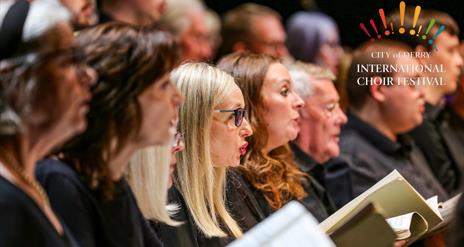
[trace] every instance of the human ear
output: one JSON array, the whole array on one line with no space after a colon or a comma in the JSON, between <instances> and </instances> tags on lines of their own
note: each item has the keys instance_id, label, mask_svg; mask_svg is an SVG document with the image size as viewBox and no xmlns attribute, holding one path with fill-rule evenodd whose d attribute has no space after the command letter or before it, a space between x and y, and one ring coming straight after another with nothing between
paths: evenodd
<instances>
[{"instance_id":1,"label":"human ear","mask_svg":"<svg viewBox=\"0 0 464 247\"><path fill-rule=\"evenodd\" d=\"M370 92L373 99L377 101L381 102L385 101L385 96L383 91L385 87L381 85L382 81L381 77L377 76L376 76L372 78L372 85L370 85Z\"/></svg>"}]
</instances>

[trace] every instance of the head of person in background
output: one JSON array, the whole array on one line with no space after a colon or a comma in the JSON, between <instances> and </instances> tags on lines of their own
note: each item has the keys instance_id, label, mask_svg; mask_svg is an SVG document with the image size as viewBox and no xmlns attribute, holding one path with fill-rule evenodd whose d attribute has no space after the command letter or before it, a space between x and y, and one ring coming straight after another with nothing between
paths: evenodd
<instances>
[{"instance_id":1,"label":"head of person in background","mask_svg":"<svg viewBox=\"0 0 464 247\"><path fill-rule=\"evenodd\" d=\"M184 134L185 150L177 154L177 164L174 179L175 186L182 196L193 218L194 223L205 237L239 237L242 233L237 223L228 212L225 205L226 196L225 189L226 169L239 166L241 157L245 154L247 146L246 138L253 134L245 115L246 104L241 91L230 75L212 66L202 63L188 63L181 66L173 72L172 79L185 97L185 103L179 109L179 120L178 131Z\"/></svg>"},{"instance_id":2,"label":"head of person in background","mask_svg":"<svg viewBox=\"0 0 464 247\"><path fill-rule=\"evenodd\" d=\"M340 44L340 40L338 28L336 22L329 16L319 12L297 12L288 19L287 26L287 46L290 53L295 59L303 62L315 64L330 69L337 76L343 54L343 50Z\"/></svg>"},{"instance_id":3,"label":"head of person in background","mask_svg":"<svg viewBox=\"0 0 464 247\"><path fill-rule=\"evenodd\" d=\"M90 111L87 116L89 127L84 133L74 138L57 151L65 162L79 171L90 188L97 190L103 199L112 199L113 183L122 177L127 162L121 162L123 167L113 167L112 163L120 159L129 161L132 153L141 148L153 145L167 144L175 132L176 107L183 101L180 93L170 81L170 71L178 65L179 61L178 47L171 35L166 32L147 29L138 29L123 23L108 23L81 32L77 38L79 46L84 49L85 58L98 73L99 77L98 84L92 88L92 98ZM87 156L80 155L85 149Z\"/></svg>"},{"instance_id":4,"label":"head of person in background","mask_svg":"<svg viewBox=\"0 0 464 247\"><path fill-rule=\"evenodd\" d=\"M281 22L282 18L277 12L270 8L252 3L247 3L239 6L228 11L223 17L222 36L222 44L219 50L219 55L222 56L235 52L244 51L249 51L253 53L266 54L278 58L283 58L288 56L288 51L285 45L286 39L286 34L283 26Z\"/></svg>"},{"instance_id":5,"label":"head of person in background","mask_svg":"<svg viewBox=\"0 0 464 247\"><path fill-rule=\"evenodd\" d=\"M302 199L306 194L300 181L305 175L293 162L292 153L287 144L296 138L300 129L298 124L300 120L299 110L303 107L304 101L294 92L293 84L287 69L279 59L263 54L253 54L246 52L229 54L219 61L218 67L231 74L243 92L248 109L247 113L254 135L248 138L250 148L245 157L241 169L246 179L263 194L270 207L274 210L281 208L288 201L294 199Z\"/></svg>"},{"instance_id":6,"label":"head of person in background","mask_svg":"<svg viewBox=\"0 0 464 247\"><path fill-rule=\"evenodd\" d=\"M431 56L422 56L418 58L420 64L427 65L434 65L443 66L442 70L424 71L421 76L431 78L442 78L444 85L438 85L423 86L426 102L434 106L437 106L444 102L444 96L453 93L456 89L463 64L463 59L460 55L459 50L459 27L455 20L447 13L435 10L422 9L419 19L417 21L416 27L422 26L422 30L426 28L432 18L436 20L435 24L427 35L427 39L424 40L419 37L411 35L398 35L395 39L399 40L411 46L414 51L424 53L429 52ZM413 8L407 8L405 17L406 29L407 33L412 27L414 12ZM400 23L400 16L399 12L393 12L389 18L396 23ZM436 38L431 45L428 43L437 32L441 25L445 25L445 29Z\"/></svg>"},{"instance_id":7,"label":"head of person in background","mask_svg":"<svg viewBox=\"0 0 464 247\"><path fill-rule=\"evenodd\" d=\"M9 210L1 210L0 215L2 220L0 224L1 232L0 245L37 246L69 246L72 238L50 207L47 196L37 182L34 171L36 162L57 146L78 133L84 131L86 124L85 116L90 98L90 87L95 81L95 72L84 64L75 45L70 19L70 14L60 3L45 1L0 1L0 80L0 179L1 183L0 188L1 206ZM10 187L22 190L21 199L27 194L27 201L21 200L12 192ZM26 232L35 232L25 236Z\"/></svg>"},{"instance_id":8,"label":"head of person in background","mask_svg":"<svg viewBox=\"0 0 464 247\"><path fill-rule=\"evenodd\" d=\"M68 9L72 16L71 22L75 29L79 29L83 28L97 24L98 20L96 1L94 0L60 0L63 5Z\"/></svg>"},{"instance_id":9,"label":"head of person in background","mask_svg":"<svg viewBox=\"0 0 464 247\"><path fill-rule=\"evenodd\" d=\"M359 65L378 64L396 65L399 64L408 64L412 66L419 64L418 60L409 56L374 58L371 53L380 51L389 53L406 52L412 51L407 45L396 41L383 40L365 44L356 50L349 70L347 88L347 92L351 111L355 113L358 117L376 127L385 136L394 141L397 139L397 135L406 133L421 124L423 120L424 104L425 102L423 90L410 81L417 79L421 75L416 71L382 71L378 72L372 69L364 70L359 69ZM391 83L387 80L391 77Z\"/></svg>"},{"instance_id":10,"label":"head of person in background","mask_svg":"<svg viewBox=\"0 0 464 247\"><path fill-rule=\"evenodd\" d=\"M156 24L164 13L166 9L166 4L165 0L132 0L128 1L124 0L100 0L99 6L100 12L100 22L117 21L139 26L150 25ZM64 1L73 1L71 0L61 0Z\"/></svg>"},{"instance_id":11,"label":"head of person in background","mask_svg":"<svg viewBox=\"0 0 464 247\"><path fill-rule=\"evenodd\" d=\"M174 35L182 50L182 60L194 62L211 60L214 55L211 40L211 30L212 26L207 16L207 11L202 2L198 0L167 0L166 5L166 12L160 20L160 26L165 29L169 30Z\"/></svg>"},{"instance_id":12,"label":"head of person in background","mask_svg":"<svg viewBox=\"0 0 464 247\"><path fill-rule=\"evenodd\" d=\"M183 135L180 133L175 133L172 143L160 146L155 146L142 149L136 152L131 159L126 177L130 186L133 191L139 206L145 218L152 221L159 222L172 226L176 226L180 224L169 217L175 213L177 208L175 205L167 205L168 198L167 193L168 189L173 185L173 181L172 176L176 166L176 153L183 151L184 149Z\"/></svg>"},{"instance_id":13,"label":"head of person in background","mask_svg":"<svg viewBox=\"0 0 464 247\"><path fill-rule=\"evenodd\" d=\"M295 143L321 165L331 158L339 156L340 152L339 141L341 129L342 125L347 122L347 117L340 108L339 104L340 98L334 85L335 75L328 69L306 63L297 62L287 65L291 77L294 84L295 91L305 102L304 106L300 111L301 120L299 121L300 129L299 135Z\"/></svg>"}]
</instances>

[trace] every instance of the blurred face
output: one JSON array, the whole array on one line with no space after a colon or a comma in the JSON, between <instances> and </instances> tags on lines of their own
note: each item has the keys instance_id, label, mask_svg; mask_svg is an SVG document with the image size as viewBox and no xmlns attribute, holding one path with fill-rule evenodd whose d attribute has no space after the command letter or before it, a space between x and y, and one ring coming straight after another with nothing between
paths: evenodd
<instances>
[{"instance_id":1,"label":"blurred face","mask_svg":"<svg viewBox=\"0 0 464 247\"><path fill-rule=\"evenodd\" d=\"M278 58L287 57L288 55L288 51L285 45L286 38L286 34L284 29L279 19L272 16L261 16L252 18L252 24L251 29L254 36L253 40L247 44L247 48L254 53L267 54Z\"/></svg>"},{"instance_id":2,"label":"blurred face","mask_svg":"<svg viewBox=\"0 0 464 247\"><path fill-rule=\"evenodd\" d=\"M299 120L300 116L298 110L305 104L302 100L293 90L293 86L287 69L281 63L274 63L269 68L264 80L261 93L262 101L262 116L265 123L268 136L268 142L264 150L268 152L273 149L283 145L296 138L299 131Z\"/></svg>"},{"instance_id":3,"label":"blurred face","mask_svg":"<svg viewBox=\"0 0 464 247\"><path fill-rule=\"evenodd\" d=\"M46 102L45 106L49 108L51 104L55 105L53 109L43 109L44 105L41 105L41 102L36 102L39 109L34 109L29 116L33 123L37 124L54 122L48 130L50 135L54 137L49 139L57 143L50 143L50 145L61 143L78 133L83 131L86 126L86 114L88 110L88 104L91 97L90 90L90 86L94 84L96 77L95 71L86 65L81 63L80 58L72 48L75 45L71 28L68 24L61 24L53 33L65 38L60 39L59 43L53 43L60 49L56 51L48 51L47 57L44 62L45 67L43 71L39 71L39 80L44 81L48 83L53 82L53 95L49 92L48 100L43 98L42 103Z\"/></svg>"},{"instance_id":4,"label":"blurred face","mask_svg":"<svg viewBox=\"0 0 464 247\"><path fill-rule=\"evenodd\" d=\"M214 112L212 117L213 119L210 131L211 141L211 152L214 166L238 166L240 163L240 157L246 153L246 149L248 144L244 139L252 134L251 128L247 120L243 118L241 125L237 127L236 115L230 110L234 110L245 107L244 99L240 88L235 84L229 95L222 103L218 105Z\"/></svg>"},{"instance_id":5,"label":"blurred face","mask_svg":"<svg viewBox=\"0 0 464 247\"><path fill-rule=\"evenodd\" d=\"M76 27L81 28L97 24L98 18L96 12L96 7L95 0L61 0L62 4L70 11L73 17L73 25Z\"/></svg>"},{"instance_id":6,"label":"blurred face","mask_svg":"<svg viewBox=\"0 0 464 247\"><path fill-rule=\"evenodd\" d=\"M444 30L436 39L434 43L437 47L438 50L432 50L431 56L429 59L425 59L423 63L434 64L443 64L444 70L447 72L442 73L438 72L433 74L429 74L425 76L430 76L443 77L443 80L446 84L442 86L442 90L443 94L448 94L453 92L456 90L457 84L463 63L462 57L460 56L459 49L459 40L457 36L453 36Z\"/></svg>"},{"instance_id":7,"label":"blurred face","mask_svg":"<svg viewBox=\"0 0 464 247\"><path fill-rule=\"evenodd\" d=\"M317 161L322 164L331 158L338 156L340 152L339 145L339 139L341 128L341 126L347 122L347 118L339 106L339 96L331 80L325 79L313 80L313 94L305 98L305 105L301 110L302 120L300 124L301 128L309 130L304 133L308 138L308 146L309 154Z\"/></svg>"},{"instance_id":8,"label":"blurred face","mask_svg":"<svg viewBox=\"0 0 464 247\"><path fill-rule=\"evenodd\" d=\"M334 30L326 34L328 35L327 40L320 48L317 60L320 65L329 69L335 74L339 73L338 72L340 62L343 55L343 50L340 45L339 40L338 33Z\"/></svg>"},{"instance_id":9,"label":"blurred face","mask_svg":"<svg viewBox=\"0 0 464 247\"><path fill-rule=\"evenodd\" d=\"M196 12L189 15L190 21L190 26L185 32L181 34L179 42L182 48L183 54L183 60L192 61L205 61L212 58L213 54L213 49L212 45L210 41L210 37L204 12Z\"/></svg>"},{"instance_id":10,"label":"blurred face","mask_svg":"<svg viewBox=\"0 0 464 247\"><path fill-rule=\"evenodd\" d=\"M136 142L142 146L157 145L163 145L168 143L171 139L175 132L177 115L177 108L183 101L180 91L172 84L169 78L170 73L166 73L163 77L143 91L138 97L138 99L142 113L142 120L140 132L137 138Z\"/></svg>"},{"instance_id":11,"label":"blurred face","mask_svg":"<svg viewBox=\"0 0 464 247\"><path fill-rule=\"evenodd\" d=\"M395 134L401 134L411 130L422 123L425 100L423 91L418 87L412 85L408 85L395 83L393 86L382 86L381 89L384 95L384 101L381 105L382 114L386 123ZM402 57L397 60L397 64L417 64L416 59ZM401 72L394 75L395 82L398 77L409 77L411 78L421 76L418 74L414 74L410 72Z\"/></svg>"},{"instance_id":12,"label":"blurred face","mask_svg":"<svg viewBox=\"0 0 464 247\"><path fill-rule=\"evenodd\" d=\"M165 12L166 8L166 5L165 0L133 0L129 2L131 2L135 5L140 15L141 16L145 16L149 23L150 23L158 21Z\"/></svg>"}]
</instances>

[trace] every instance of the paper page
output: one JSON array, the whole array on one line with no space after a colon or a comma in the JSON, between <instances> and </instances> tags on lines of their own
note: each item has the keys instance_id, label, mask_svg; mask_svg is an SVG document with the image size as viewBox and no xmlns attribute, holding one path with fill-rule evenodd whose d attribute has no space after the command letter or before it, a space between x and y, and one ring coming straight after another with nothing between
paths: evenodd
<instances>
[{"instance_id":1,"label":"paper page","mask_svg":"<svg viewBox=\"0 0 464 247\"><path fill-rule=\"evenodd\" d=\"M253 228L240 238L228 245L228 247L258 247L265 246L270 247L293 246L297 247L301 246L316 247L335 247L335 245L332 241L318 226L318 221L299 203L295 201L289 203Z\"/></svg>"},{"instance_id":2,"label":"paper page","mask_svg":"<svg viewBox=\"0 0 464 247\"><path fill-rule=\"evenodd\" d=\"M427 203L434 211L436 213L439 215L441 215L439 211L439 209L438 196L434 196L426 200Z\"/></svg>"},{"instance_id":3,"label":"paper page","mask_svg":"<svg viewBox=\"0 0 464 247\"><path fill-rule=\"evenodd\" d=\"M396 233L398 231L409 230L411 224L413 213L410 213L406 214L394 217L387 219L388 224L391 226Z\"/></svg>"}]
</instances>

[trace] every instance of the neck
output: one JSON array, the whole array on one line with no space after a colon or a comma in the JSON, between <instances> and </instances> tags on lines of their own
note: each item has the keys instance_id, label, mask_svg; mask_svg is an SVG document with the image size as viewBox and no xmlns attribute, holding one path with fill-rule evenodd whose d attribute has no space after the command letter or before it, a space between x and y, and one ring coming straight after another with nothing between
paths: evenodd
<instances>
[{"instance_id":1,"label":"neck","mask_svg":"<svg viewBox=\"0 0 464 247\"><path fill-rule=\"evenodd\" d=\"M35 180L35 171L36 161L42 158L49 150L45 144L41 139L25 137L27 136L23 135L19 137L17 142L14 141L6 143L0 147L3 149L4 157L1 157L2 162L7 166L12 166L11 162L17 162L18 165L23 168L24 175L33 180Z\"/></svg>"},{"instance_id":2,"label":"neck","mask_svg":"<svg viewBox=\"0 0 464 247\"><path fill-rule=\"evenodd\" d=\"M119 181L122 177L123 176L126 169L133 154L137 149L135 145L129 144L121 150L119 151L117 155L113 157L109 163L109 168L111 175L111 179L114 181Z\"/></svg>"},{"instance_id":3,"label":"neck","mask_svg":"<svg viewBox=\"0 0 464 247\"><path fill-rule=\"evenodd\" d=\"M438 91L436 88L430 87L425 87L424 90L425 94L425 98L426 102L434 106L437 106L441 104L444 98L444 97L443 93Z\"/></svg>"},{"instance_id":4,"label":"neck","mask_svg":"<svg viewBox=\"0 0 464 247\"><path fill-rule=\"evenodd\" d=\"M382 116L383 114L379 111L378 107L374 105L376 103L368 102L365 107L359 110L356 110L352 109L353 112L362 120L368 123L389 139L395 142L396 142L397 138L397 136L395 132L390 128L389 128L387 124L389 122L384 120Z\"/></svg>"},{"instance_id":5,"label":"neck","mask_svg":"<svg viewBox=\"0 0 464 247\"><path fill-rule=\"evenodd\" d=\"M456 114L462 119L464 119L464 92L458 92L454 100L451 105Z\"/></svg>"},{"instance_id":6,"label":"neck","mask_svg":"<svg viewBox=\"0 0 464 247\"><path fill-rule=\"evenodd\" d=\"M137 11L133 8L131 4L127 4L131 1L103 1L102 6L103 11L115 20L122 22L123 22L134 25L138 25L142 23L140 23L142 18L138 15Z\"/></svg>"}]
</instances>

